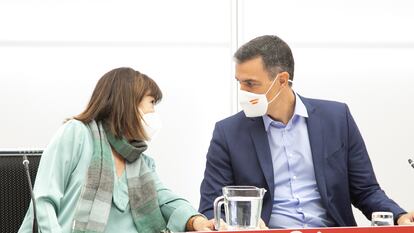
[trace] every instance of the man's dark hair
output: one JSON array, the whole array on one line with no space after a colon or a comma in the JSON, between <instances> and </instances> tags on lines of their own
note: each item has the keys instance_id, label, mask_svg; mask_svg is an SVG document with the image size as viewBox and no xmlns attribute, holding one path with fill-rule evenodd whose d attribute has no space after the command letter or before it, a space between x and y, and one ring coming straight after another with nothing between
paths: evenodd
<instances>
[{"instance_id":1,"label":"man's dark hair","mask_svg":"<svg viewBox=\"0 0 414 233\"><path fill-rule=\"evenodd\" d=\"M289 73L289 79L293 81L294 73L294 61L292 53L290 48L283 40L278 37L274 35L264 35L251 40L239 48L234 55L235 60L239 64L258 57L262 57L264 68L268 73L271 80L279 73L285 71Z\"/></svg>"}]
</instances>

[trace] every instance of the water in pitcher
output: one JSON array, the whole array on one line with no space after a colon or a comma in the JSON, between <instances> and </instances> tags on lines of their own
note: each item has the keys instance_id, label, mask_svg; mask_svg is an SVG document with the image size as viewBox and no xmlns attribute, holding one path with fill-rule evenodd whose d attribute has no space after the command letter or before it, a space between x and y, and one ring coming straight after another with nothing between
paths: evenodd
<instances>
[{"instance_id":1,"label":"water in pitcher","mask_svg":"<svg viewBox=\"0 0 414 233\"><path fill-rule=\"evenodd\" d=\"M258 219L260 219L261 210L262 204L262 197L242 197L238 196L236 197L229 197L227 200L227 205L225 205L226 219L228 226L228 230L245 229L258 229Z\"/></svg>"}]
</instances>

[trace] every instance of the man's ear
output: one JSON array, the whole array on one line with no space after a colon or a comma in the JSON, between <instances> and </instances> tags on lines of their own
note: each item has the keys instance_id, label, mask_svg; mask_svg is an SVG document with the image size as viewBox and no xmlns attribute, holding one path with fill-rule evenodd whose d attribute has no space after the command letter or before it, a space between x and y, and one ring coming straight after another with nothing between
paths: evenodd
<instances>
[{"instance_id":1,"label":"man's ear","mask_svg":"<svg viewBox=\"0 0 414 233\"><path fill-rule=\"evenodd\" d=\"M277 81L279 82L280 86L287 86L289 85L288 81L290 76L288 72L284 71L285 72L280 72L278 75L279 77Z\"/></svg>"}]
</instances>

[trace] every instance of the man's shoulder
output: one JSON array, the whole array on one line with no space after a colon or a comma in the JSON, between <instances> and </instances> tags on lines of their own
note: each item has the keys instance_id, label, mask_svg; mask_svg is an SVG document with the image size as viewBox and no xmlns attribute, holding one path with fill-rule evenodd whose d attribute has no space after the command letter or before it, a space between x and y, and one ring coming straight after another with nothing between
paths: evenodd
<instances>
[{"instance_id":1,"label":"man's shoulder","mask_svg":"<svg viewBox=\"0 0 414 233\"><path fill-rule=\"evenodd\" d=\"M320 111L327 111L331 112L340 111L344 111L347 107L346 103L341 102L337 101L321 99L309 98L301 96L299 96L309 112L315 109L316 109Z\"/></svg>"},{"instance_id":2,"label":"man's shoulder","mask_svg":"<svg viewBox=\"0 0 414 233\"><path fill-rule=\"evenodd\" d=\"M221 120L216 123L219 125L226 125L239 124L239 123L244 121L248 118L244 115L246 114L242 111L239 112Z\"/></svg>"}]
</instances>

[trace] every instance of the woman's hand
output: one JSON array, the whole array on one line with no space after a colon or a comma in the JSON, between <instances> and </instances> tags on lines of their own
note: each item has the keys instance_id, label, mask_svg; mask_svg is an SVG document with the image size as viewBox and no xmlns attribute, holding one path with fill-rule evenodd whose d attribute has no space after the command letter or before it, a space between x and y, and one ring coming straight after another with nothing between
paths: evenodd
<instances>
[{"instance_id":1,"label":"woman's hand","mask_svg":"<svg viewBox=\"0 0 414 233\"><path fill-rule=\"evenodd\" d=\"M203 216L199 215L195 216L193 216L192 223L192 230L197 231L213 231L214 229L214 220L209 220ZM190 222L191 220L191 219L189 220Z\"/></svg>"},{"instance_id":2,"label":"woman's hand","mask_svg":"<svg viewBox=\"0 0 414 233\"><path fill-rule=\"evenodd\" d=\"M263 230L269 229L266 225L264 221L260 218L259 221L259 229L265 229Z\"/></svg>"}]
</instances>

